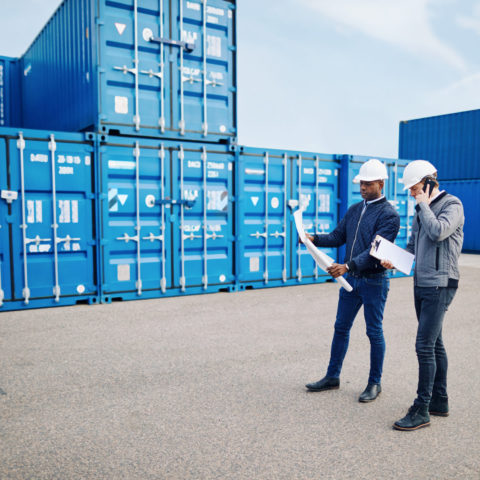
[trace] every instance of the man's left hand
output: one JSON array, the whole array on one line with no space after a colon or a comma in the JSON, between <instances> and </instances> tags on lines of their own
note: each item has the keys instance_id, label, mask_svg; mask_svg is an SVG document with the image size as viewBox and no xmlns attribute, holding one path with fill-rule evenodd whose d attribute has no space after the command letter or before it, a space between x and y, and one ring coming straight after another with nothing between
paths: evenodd
<instances>
[{"instance_id":1,"label":"man's left hand","mask_svg":"<svg viewBox=\"0 0 480 480\"><path fill-rule=\"evenodd\" d=\"M343 275L348 271L346 265L342 264L333 263L328 269L327 267L327 272L334 278L336 278Z\"/></svg>"}]
</instances>

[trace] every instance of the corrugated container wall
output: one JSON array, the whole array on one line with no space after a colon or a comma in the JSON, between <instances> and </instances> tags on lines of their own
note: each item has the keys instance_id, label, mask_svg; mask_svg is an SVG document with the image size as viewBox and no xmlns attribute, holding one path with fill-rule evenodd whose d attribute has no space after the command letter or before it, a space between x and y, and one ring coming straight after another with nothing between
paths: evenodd
<instances>
[{"instance_id":1,"label":"corrugated container wall","mask_svg":"<svg viewBox=\"0 0 480 480\"><path fill-rule=\"evenodd\" d=\"M20 83L21 75L21 63L18 58L0 57L0 127L17 127L21 126L21 87Z\"/></svg>"},{"instance_id":2,"label":"corrugated container wall","mask_svg":"<svg viewBox=\"0 0 480 480\"><path fill-rule=\"evenodd\" d=\"M442 183L442 187L449 193L456 196L462 201L464 208L465 221L464 228L464 236L463 251L469 252L480 253L480 226L478 210L480 203L480 179L475 180L455 181L447 181Z\"/></svg>"},{"instance_id":3,"label":"corrugated container wall","mask_svg":"<svg viewBox=\"0 0 480 480\"><path fill-rule=\"evenodd\" d=\"M332 279L329 275L319 269L304 246L299 244L292 213L302 204L305 209L303 215L304 229L310 233L328 233L334 229L338 221L338 192L340 164L333 155L317 154L308 152L288 151L247 147L238 147L236 193L236 257L235 264L239 289L260 288L307 283L324 282ZM337 255L337 248L321 249L336 261Z\"/></svg>"},{"instance_id":4,"label":"corrugated container wall","mask_svg":"<svg viewBox=\"0 0 480 480\"><path fill-rule=\"evenodd\" d=\"M233 169L235 157L228 146L214 143L178 142L129 137L103 138L99 144L98 161L100 186L98 207L101 262L102 301L154 298L177 295L235 290L233 243Z\"/></svg>"},{"instance_id":5,"label":"corrugated container wall","mask_svg":"<svg viewBox=\"0 0 480 480\"><path fill-rule=\"evenodd\" d=\"M399 141L399 157L410 159L425 159L430 161L436 166L440 180L480 179L480 110L473 110L464 112L455 113L400 122Z\"/></svg>"},{"instance_id":6,"label":"corrugated container wall","mask_svg":"<svg viewBox=\"0 0 480 480\"><path fill-rule=\"evenodd\" d=\"M23 111L25 126L35 128L49 128L70 131L94 130L103 133L214 141L234 139L236 135L236 71L235 0L200 0L65 0L60 6L23 56Z\"/></svg>"},{"instance_id":7,"label":"corrugated container wall","mask_svg":"<svg viewBox=\"0 0 480 480\"><path fill-rule=\"evenodd\" d=\"M74 134L0 128L0 311L74 304L79 303L96 303L99 297L97 269L98 263L96 241L95 198L96 185L95 174L95 144L93 136L87 140L83 134Z\"/></svg>"}]
</instances>

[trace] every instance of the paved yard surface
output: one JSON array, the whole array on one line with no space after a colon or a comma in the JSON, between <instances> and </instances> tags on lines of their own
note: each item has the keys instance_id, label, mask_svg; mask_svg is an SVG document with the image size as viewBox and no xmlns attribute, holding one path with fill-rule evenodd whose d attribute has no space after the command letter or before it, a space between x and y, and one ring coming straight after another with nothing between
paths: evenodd
<instances>
[{"instance_id":1,"label":"paved yard surface","mask_svg":"<svg viewBox=\"0 0 480 480\"><path fill-rule=\"evenodd\" d=\"M447 418L433 417L431 426L415 432L392 431L392 422L403 416L415 397L417 370L414 343L416 323L413 306L412 278L393 279L385 315L387 350L382 395L372 404L360 404L356 399L365 386L368 374L369 351L362 311L355 323L339 391L307 394L303 384L323 377L328 359L338 292L337 284L315 285L91 306L81 306L0 314L0 479L181 479L286 479L449 479L480 479L480 292L480 256L463 256L461 287L446 317L444 337L450 361L449 388L452 414Z\"/></svg>"}]
</instances>

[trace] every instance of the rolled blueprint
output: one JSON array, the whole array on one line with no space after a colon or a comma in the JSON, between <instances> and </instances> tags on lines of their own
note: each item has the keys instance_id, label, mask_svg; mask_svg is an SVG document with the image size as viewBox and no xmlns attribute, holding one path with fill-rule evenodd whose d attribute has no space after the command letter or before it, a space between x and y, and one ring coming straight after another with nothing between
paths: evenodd
<instances>
[{"instance_id":1,"label":"rolled blueprint","mask_svg":"<svg viewBox=\"0 0 480 480\"><path fill-rule=\"evenodd\" d=\"M309 239L306 234L303 227L303 211L300 207L294 214L294 218L297 231L299 236L301 240L316 263L321 269L328 273L327 270L334 262L334 260L320 250L316 248L313 244ZM352 291L351 285L341 276L334 279L349 292Z\"/></svg>"}]
</instances>

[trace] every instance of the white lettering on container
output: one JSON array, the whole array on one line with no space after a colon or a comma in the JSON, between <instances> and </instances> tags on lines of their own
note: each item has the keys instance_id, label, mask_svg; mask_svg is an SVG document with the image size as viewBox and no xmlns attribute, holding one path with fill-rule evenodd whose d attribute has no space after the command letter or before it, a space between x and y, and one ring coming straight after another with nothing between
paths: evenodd
<instances>
[{"instance_id":1,"label":"white lettering on container","mask_svg":"<svg viewBox=\"0 0 480 480\"><path fill-rule=\"evenodd\" d=\"M207 35L207 55L210 56L220 58L222 57L222 38L220 37L215 36L211 35Z\"/></svg>"}]
</instances>

